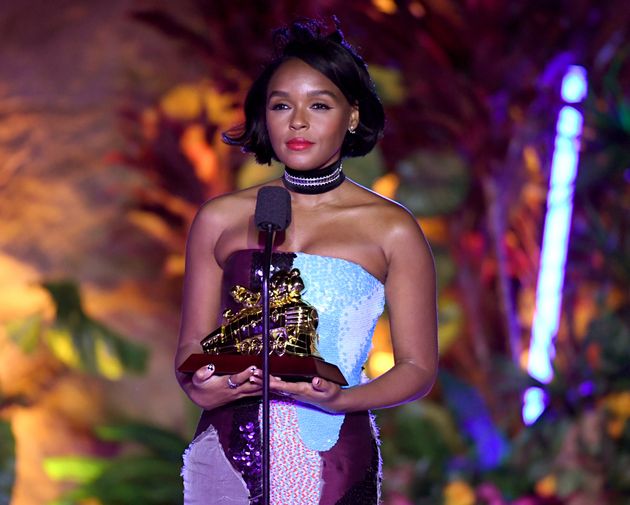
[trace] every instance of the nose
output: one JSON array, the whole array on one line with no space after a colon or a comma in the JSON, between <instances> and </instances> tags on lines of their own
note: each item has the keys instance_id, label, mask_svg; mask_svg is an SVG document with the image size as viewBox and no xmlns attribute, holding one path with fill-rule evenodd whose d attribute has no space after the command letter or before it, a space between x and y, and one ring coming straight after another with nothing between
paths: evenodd
<instances>
[{"instance_id":1,"label":"nose","mask_svg":"<svg viewBox=\"0 0 630 505\"><path fill-rule=\"evenodd\" d=\"M297 108L296 108L291 118L289 126L291 130L297 131L303 129L308 128L308 122L303 112Z\"/></svg>"}]
</instances>

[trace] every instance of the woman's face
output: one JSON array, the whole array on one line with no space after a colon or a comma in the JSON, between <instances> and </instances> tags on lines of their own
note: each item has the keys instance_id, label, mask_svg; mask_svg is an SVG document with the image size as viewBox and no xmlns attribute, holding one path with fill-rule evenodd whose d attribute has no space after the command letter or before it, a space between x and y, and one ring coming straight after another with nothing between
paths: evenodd
<instances>
[{"instance_id":1,"label":"woman's face","mask_svg":"<svg viewBox=\"0 0 630 505\"><path fill-rule=\"evenodd\" d=\"M345 97L336 85L323 74L299 59L293 58L282 64L275 72L269 82L267 93L266 124L273 149L279 160L291 168L304 170L322 168L340 159L341 145L349 128L354 129L358 125L359 119L358 107L350 105Z\"/></svg>"}]
</instances>

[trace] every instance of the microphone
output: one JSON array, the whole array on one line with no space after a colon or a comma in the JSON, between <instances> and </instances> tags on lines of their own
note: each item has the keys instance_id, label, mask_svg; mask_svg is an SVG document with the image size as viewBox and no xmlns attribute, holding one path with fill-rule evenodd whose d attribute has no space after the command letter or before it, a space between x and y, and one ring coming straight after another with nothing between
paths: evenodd
<instances>
[{"instance_id":1,"label":"microphone","mask_svg":"<svg viewBox=\"0 0 630 505\"><path fill-rule=\"evenodd\" d=\"M263 186L258 190L255 214L255 225L265 234L265 246L263 256L262 287L261 291L262 299L262 358L263 380L262 403L262 489L263 505L270 505L270 410L269 371L270 306L269 282L272 259L273 240L275 232L285 230L291 221L291 205L289 192L283 187L271 186Z\"/></svg>"},{"instance_id":2,"label":"microphone","mask_svg":"<svg viewBox=\"0 0 630 505\"><path fill-rule=\"evenodd\" d=\"M270 186L264 186L258 190L255 214L255 223L258 229L264 231L268 231L270 226L273 231L281 231L286 229L291 221L291 204L289 192L284 187Z\"/></svg>"}]
</instances>

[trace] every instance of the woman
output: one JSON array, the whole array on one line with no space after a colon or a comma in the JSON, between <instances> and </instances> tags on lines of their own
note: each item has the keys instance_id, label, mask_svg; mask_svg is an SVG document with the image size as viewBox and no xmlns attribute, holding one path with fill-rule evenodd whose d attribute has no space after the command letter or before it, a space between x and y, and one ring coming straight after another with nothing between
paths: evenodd
<instances>
[{"instance_id":1,"label":"woman","mask_svg":"<svg viewBox=\"0 0 630 505\"><path fill-rule=\"evenodd\" d=\"M346 156L362 156L371 150L383 131L385 116L364 62L345 41L339 29L326 36L318 24L308 20L276 33L279 53L252 85L245 103L245 124L224 134L224 140L254 154L261 164L276 159L286 165L284 176L266 185L285 186L291 194L292 222L274 248L273 269L299 268L306 287L302 297L319 311L319 351L325 360L338 365L351 386L343 388L318 376L309 382L290 382L271 377L271 502L275 504L378 504L380 465L376 434L369 411L413 401L430 391L437 369L435 274L431 252L413 216L405 209L344 177L341 163ZM204 410L195 438L184 457L185 500L187 504L233 503L238 504L259 503L261 489L259 414L262 383L261 371L253 367L229 376L215 374L212 364L191 376L177 373L178 380L190 399ZM192 353L200 352L200 340L220 324L220 314L230 303L226 294L236 284L259 290L261 246L253 220L258 186L216 198L203 205L191 226L187 247L182 316L176 368ZM391 370L370 382L362 374L375 324L387 299L395 363Z\"/></svg>"}]
</instances>

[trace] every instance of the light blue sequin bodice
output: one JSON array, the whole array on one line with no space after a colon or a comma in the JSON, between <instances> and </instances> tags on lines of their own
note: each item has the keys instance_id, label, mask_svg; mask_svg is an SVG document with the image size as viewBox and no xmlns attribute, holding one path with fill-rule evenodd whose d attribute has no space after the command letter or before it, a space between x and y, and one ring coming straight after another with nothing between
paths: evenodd
<instances>
[{"instance_id":1,"label":"light blue sequin bodice","mask_svg":"<svg viewBox=\"0 0 630 505\"><path fill-rule=\"evenodd\" d=\"M292 266L300 270L305 286L302 298L317 309L319 316L319 342L318 349L324 360L337 365L351 387L362 382L362 368L367 359L371 347L372 337L376 323L384 308L384 287L382 283L358 264L344 259L296 252ZM300 435L305 445L314 450L323 451L330 449L336 442L344 418L343 414L334 415L307 406L297 405Z\"/></svg>"}]
</instances>

